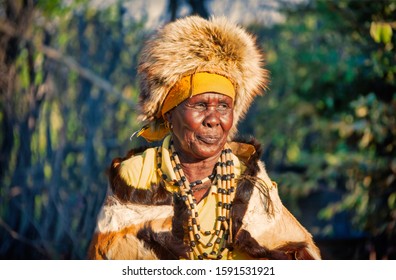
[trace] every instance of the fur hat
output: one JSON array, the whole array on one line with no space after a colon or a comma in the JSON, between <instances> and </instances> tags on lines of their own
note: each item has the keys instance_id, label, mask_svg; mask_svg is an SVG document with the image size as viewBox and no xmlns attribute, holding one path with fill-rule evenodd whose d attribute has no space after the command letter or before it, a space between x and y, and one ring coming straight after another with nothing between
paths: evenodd
<instances>
[{"instance_id":1,"label":"fur hat","mask_svg":"<svg viewBox=\"0 0 396 280\"><path fill-rule=\"evenodd\" d=\"M220 75L228 78L235 87L234 125L230 133L231 137L237 132L236 125L246 114L255 96L262 94L268 83L268 72L263 67L263 56L256 45L255 38L242 28L223 17L213 18L207 20L197 16L189 16L170 23L161 28L146 44L141 53L138 70L140 81L140 111L139 120L151 123L159 122L161 108L166 97L171 88L184 76L190 75L199 72L206 72Z\"/></svg>"}]
</instances>

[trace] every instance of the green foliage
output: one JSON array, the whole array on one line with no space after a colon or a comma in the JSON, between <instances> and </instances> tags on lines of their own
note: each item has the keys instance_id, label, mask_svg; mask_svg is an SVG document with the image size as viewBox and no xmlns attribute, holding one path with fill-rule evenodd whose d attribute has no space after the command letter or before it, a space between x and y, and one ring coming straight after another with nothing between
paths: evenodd
<instances>
[{"instance_id":1,"label":"green foliage","mask_svg":"<svg viewBox=\"0 0 396 280\"><path fill-rule=\"evenodd\" d=\"M137 104L136 75L137 55L144 35L144 22L125 21L122 1L103 9L90 6L88 1L72 1L69 6L63 5L63 1L43 1L37 2L33 19L28 28L32 37L28 44L21 43L19 52L14 63L16 71L12 94L2 96L1 104L8 104L7 110L1 105L1 126L10 119L15 127L5 133L12 133L13 146L9 156L8 171L2 178L0 213L0 239L10 245L0 245L0 255L20 258L85 259L88 244L92 236L96 221L96 217L107 190L107 170L112 158L125 154L127 150L138 143L128 141L129 137L138 127L135 111L131 104ZM82 75L88 71L97 77L111 84L120 94L104 90L96 80L88 80ZM60 57L40 51L43 44L61 53ZM1 147L7 146L6 137L1 137ZM63 62L73 61L72 68ZM27 245L29 250L19 248ZM17 233L10 234L9 228ZM20 161L24 157L29 161Z\"/></svg>"},{"instance_id":2,"label":"green foliage","mask_svg":"<svg viewBox=\"0 0 396 280\"><path fill-rule=\"evenodd\" d=\"M302 214L299 201L316 193L324 193L337 199L322 201L316 217L329 222L316 234L324 236L335 233L338 225L332 222L341 212L352 216L350 227L373 237L384 235L391 240L396 238L396 211L395 206L396 178L394 157L396 146L396 119L394 114L396 107L395 58L395 3L391 1L364 2L354 1L311 1L287 11L286 23L265 29L259 26L251 26L252 31L259 34L259 39L267 55L267 66L271 72L272 80L269 93L258 101L248 122L253 122L254 132L266 146L265 157L269 170L273 171L286 204L297 214Z\"/></svg>"}]
</instances>

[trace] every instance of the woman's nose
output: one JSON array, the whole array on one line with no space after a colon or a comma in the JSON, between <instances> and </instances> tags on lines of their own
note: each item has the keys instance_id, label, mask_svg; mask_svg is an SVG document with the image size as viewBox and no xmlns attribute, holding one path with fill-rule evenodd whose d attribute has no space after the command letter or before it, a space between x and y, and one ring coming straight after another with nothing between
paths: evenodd
<instances>
[{"instance_id":1,"label":"woman's nose","mask_svg":"<svg viewBox=\"0 0 396 280\"><path fill-rule=\"evenodd\" d=\"M210 127L214 127L219 125L220 124L220 120L219 113L216 109L215 107L211 107L207 109L207 114L204 120L204 125Z\"/></svg>"}]
</instances>

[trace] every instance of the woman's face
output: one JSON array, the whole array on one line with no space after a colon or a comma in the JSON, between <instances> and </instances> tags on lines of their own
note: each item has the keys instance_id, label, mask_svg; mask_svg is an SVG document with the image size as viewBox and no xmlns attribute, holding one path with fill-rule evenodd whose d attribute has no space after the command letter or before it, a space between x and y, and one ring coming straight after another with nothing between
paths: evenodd
<instances>
[{"instance_id":1,"label":"woman's face","mask_svg":"<svg viewBox=\"0 0 396 280\"><path fill-rule=\"evenodd\" d=\"M233 99L225 95L214 93L203 93L192 97L186 100L170 111L167 115L167 119L172 125L173 139L175 148L183 159L192 161L206 159L213 157L217 158L227 140L228 134L233 124Z\"/></svg>"}]
</instances>

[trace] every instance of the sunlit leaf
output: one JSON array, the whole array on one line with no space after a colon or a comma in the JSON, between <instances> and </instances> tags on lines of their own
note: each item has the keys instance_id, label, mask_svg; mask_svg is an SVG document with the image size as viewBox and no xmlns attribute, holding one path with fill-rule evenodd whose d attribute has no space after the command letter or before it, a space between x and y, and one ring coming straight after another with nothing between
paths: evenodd
<instances>
[{"instance_id":1,"label":"sunlit leaf","mask_svg":"<svg viewBox=\"0 0 396 280\"><path fill-rule=\"evenodd\" d=\"M378 43L382 43L386 44L390 42L392 38L393 31L391 25L387 23L384 23L372 22L370 28L370 34L374 41Z\"/></svg>"},{"instance_id":2,"label":"sunlit leaf","mask_svg":"<svg viewBox=\"0 0 396 280\"><path fill-rule=\"evenodd\" d=\"M389 196L388 201L388 205L390 209L396 209L396 193L393 193Z\"/></svg>"}]
</instances>

